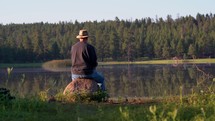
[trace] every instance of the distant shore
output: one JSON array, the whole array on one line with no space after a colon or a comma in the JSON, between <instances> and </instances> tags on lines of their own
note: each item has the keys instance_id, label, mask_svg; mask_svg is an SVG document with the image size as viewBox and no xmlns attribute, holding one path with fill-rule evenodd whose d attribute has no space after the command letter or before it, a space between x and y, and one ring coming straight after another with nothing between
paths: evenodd
<instances>
[{"instance_id":1,"label":"distant shore","mask_svg":"<svg viewBox=\"0 0 215 121\"><path fill-rule=\"evenodd\" d=\"M138 61L130 61L132 62L124 61L120 61L102 62L98 62L99 65L116 65L133 64L176 64L174 65L181 64L214 64L215 62L215 58L206 58L202 59L192 59L174 60L156 60ZM66 60L54 60L42 63L15 63L11 64L5 63L0 63L0 68L14 67L15 68L32 68L30 67L37 68L41 67L46 68L58 68L71 67L71 61L68 59L64 59Z\"/></svg>"},{"instance_id":2,"label":"distant shore","mask_svg":"<svg viewBox=\"0 0 215 121\"><path fill-rule=\"evenodd\" d=\"M42 67L42 64L44 63L0 63L0 68L9 68L7 67L12 68L12 67L15 68L37 68Z\"/></svg>"},{"instance_id":3,"label":"distant shore","mask_svg":"<svg viewBox=\"0 0 215 121\"><path fill-rule=\"evenodd\" d=\"M125 62L116 62L118 61L110 62L99 62L99 65L107 65L122 64L202 64L215 63L215 58L209 58L211 59L206 58L208 59L193 59L177 60L153 60L141 61Z\"/></svg>"}]
</instances>

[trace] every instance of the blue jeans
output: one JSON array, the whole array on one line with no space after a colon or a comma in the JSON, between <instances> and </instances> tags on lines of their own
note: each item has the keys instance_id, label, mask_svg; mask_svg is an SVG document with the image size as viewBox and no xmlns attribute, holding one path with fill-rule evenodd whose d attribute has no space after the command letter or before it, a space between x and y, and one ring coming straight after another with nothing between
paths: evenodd
<instances>
[{"instance_id":1,"label":"blue jeans","mask_svg":"<svg viewBox=\"0 0 215 121\"><path fill-rule=\"evenodd\" d=\"M101 88L104 92L106 89L105 90L104 76L102 74L96 71L93 72L93 73L89 75L85 75L71 74L72 76L72 80L79 78L91 78L95 80L96 82L101 84Z\"/></svg>"}]
</instances>

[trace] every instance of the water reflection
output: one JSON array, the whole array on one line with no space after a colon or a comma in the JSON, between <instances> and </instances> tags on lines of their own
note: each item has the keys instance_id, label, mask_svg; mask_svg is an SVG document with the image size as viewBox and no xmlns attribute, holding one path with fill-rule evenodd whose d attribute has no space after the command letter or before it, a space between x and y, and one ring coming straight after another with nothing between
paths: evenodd
<instances>
[{"instance_id":1,"label":"water reflection","mask_svg":"<svg viewBox=\"0 0 215 121\"><path fill-rule=\"evenodd\" d=\"M197 68L193 65L181 65L174 67L171 65L115 65L111 66L99 66L98 70L103 73L106 79L106 86L111 97L136 97L155 97L164 96L179 95L179 88L183 86L183 95L191 93L191 89L193 89L200 85L200 84L206 86L211 84L212 80L211 78L205 78L202 72L197 70ZM12 92L17 94L21 96L32 95L36 95L39 91L49 90L50 94L55 94L63 91L65 87L70 81L70 74L69 70L61 72L53 72L44 70L40 68L29 69L15 68L12 72L11 76L9 78L7 75L6 69L0 69L0 87L5 87L9 88ZM210 75L215 75L215 64L211 65L197 65L200 69Z\"/></svg>"}]
</instances>

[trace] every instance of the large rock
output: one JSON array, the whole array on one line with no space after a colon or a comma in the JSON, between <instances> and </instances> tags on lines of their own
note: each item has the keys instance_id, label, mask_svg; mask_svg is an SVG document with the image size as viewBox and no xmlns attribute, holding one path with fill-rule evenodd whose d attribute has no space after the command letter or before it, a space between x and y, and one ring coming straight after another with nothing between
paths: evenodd
<instances>
[{"instance_id":1,"label":"large rock","mask_svg":"<svg viewBox=\"0 0 215 121\"><path fill-rule=\"evenodd\" d=\"M92 79L76 79L74 80L68 84L63 93L65 95L70 95L80 93L92 93L98 91L99 87L98 88L97 82L96 82Z\"/></svg>"}]
</instances>

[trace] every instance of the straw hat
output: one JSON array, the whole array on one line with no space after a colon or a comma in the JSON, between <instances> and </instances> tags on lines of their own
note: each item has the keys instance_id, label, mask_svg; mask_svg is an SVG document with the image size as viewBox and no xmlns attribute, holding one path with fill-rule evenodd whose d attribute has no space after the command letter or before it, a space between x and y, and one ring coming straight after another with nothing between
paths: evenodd
<instances>
[{"instance_id":1,"label":"straw hat","mask_svg":"<svg viewBox=\"0 0 215 121\"><path fill-rule=\"evenodd\" d=\"M81 39L86 38L88 37L88 33L87 30L80 30L79 33L80 34L76 36L77 39Z\"/></svg>"}]
</instances>

